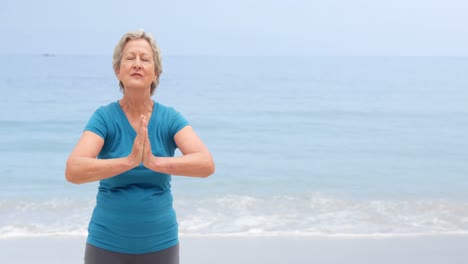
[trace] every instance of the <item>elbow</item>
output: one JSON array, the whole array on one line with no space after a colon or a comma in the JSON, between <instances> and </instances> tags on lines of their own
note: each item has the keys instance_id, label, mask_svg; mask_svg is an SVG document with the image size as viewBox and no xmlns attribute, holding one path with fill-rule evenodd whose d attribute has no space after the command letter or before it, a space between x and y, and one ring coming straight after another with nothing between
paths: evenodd
<instances>
[{"instance_id":1,"label":"elbow","mask_svg":"<svg viewBox=\"0 0 468 264\"><path fill-rule=\"evenodd\" d=\"M66 171L65 174L65 179L69 182L75 184L79 184L79 183L73 175Z\"/></svg>"},{"instance_id":2,"label":"elbow","mask_svg":"<svg viewBox=\"0 0 468 264\"><path fill-rule=\"evenodd\" d=\"M212 158L210 158L207 162L206 164L204 173L201 176L201 178L206 178L214 174L215 170L215 166L214 162Z\"/></svg>"},{"instance_id":3,"label":"elbow","mask_svg":"<svg viewBox=\"0 0 468 264\"><path fill-rule=\"evenodd\" d=\"M67 168L65 172L65 179L69 182L74 184L78 184L78 182L76 178L72 172L71 172L69 168Z\"/></svg>"},{"instance_id":4,"label":"elbow","mask_svg":"<svg viewBox=\"0 0 468 264\"><path fill-rule=\"evenodd\" d=\"M80 184L79 180L78 182L78 177L76 177L76 175L73 170L73 166L72 161L71 162L69 158L69 160L67 160L65 172L65 179L69 182L75 184Z\"/></svg>"}]
</instances>

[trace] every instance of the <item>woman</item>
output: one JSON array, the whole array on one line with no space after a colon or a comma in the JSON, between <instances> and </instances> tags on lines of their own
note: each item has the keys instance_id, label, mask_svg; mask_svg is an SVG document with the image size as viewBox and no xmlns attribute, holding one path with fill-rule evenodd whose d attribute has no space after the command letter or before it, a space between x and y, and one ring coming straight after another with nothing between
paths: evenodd
<instances>
[{"instance_id":1,"label":"woman","mask_svg":"<svg viewBox=\"0 0 468 264\"><path fill-rule=\"evenodd\" d=\"M162 263L167 264L178 263L179 256L178 241L178 229L175 212L172 205L172 196L170 186L171 175L180 175L196 177L206 177L214 173L214 163L210 153L183 116L172 108L163 105L151 99L162 72L160 53L153 38L145 32L139 31L125 34L115 48L113 58L113 67L124 96L119 100L97 109L88 122L80 139L68 158L66 166L66 179L75 184L100 181L95 208L88 229L88 235L85 253L85 264L104 263ZM175 148L181 149L182 157L174 157Z\"/></svg>"}]
</instances>

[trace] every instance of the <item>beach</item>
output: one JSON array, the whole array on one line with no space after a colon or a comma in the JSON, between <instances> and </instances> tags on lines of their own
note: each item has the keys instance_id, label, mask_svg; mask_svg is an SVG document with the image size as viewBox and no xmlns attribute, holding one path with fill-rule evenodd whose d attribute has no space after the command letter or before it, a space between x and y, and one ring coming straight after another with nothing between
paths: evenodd
<instances>
[{"instance_id":1,"label":"beach","mask_svg":"<svg viewBox=\"0 0 468 264\"><path fill-rule=\"evenodd\" d=\"M212 152L216 165L216 173L207 179L173 176L171 185L179 226L181 263L308 263L468 263L468 157L467 58L423 57L210 57L165 57L165 71L153 99L178 111L187 119ZM106 55L86 56L76 55L48 57L29 55L2 55L1 59L10 63L0 66L0 89L6 93L0 99L0 112L16 114L0 116L0 156L2 163L0 174L6 184L0 195L0 263L82 263L88 225L96 202L98 182L80 185L69 184L64 177L66 160L79 138L88 120L97 108L119 100L122 96L110 64L112 58Z\"/></svg>"},{"instance_id":2,"label":"beach","mask_svg":"<svg viewBox=\"0 0 468 264\"><path fill-rule=\"evenodd\" d=\"M180 237L180 252L181 264L202 264L218 263L222 264L245 263L267 263L271 264L288 263L302 264L319 263L347 264L352 263L375 263L448 264L463 264L467 262L468 256L468 236L442 236L425 236L382 238L305 237L209 237ZM24 264L29 263L46 264L54 264L63 263L74 264L83 263L85 237L45 237L0 239L0 263Z\"/></svg>"}]
</instances>

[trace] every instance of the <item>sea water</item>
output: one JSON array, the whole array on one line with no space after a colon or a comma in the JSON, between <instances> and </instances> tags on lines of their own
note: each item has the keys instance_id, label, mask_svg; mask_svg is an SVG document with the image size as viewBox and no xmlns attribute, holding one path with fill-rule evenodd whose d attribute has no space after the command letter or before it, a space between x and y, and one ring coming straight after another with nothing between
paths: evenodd
<instances>
[{"instance_id":1,"label":"sea water","mask_svg":"<svg viewBox=\"0 0 468 264\"><path fill-rule=\"evenodd\" d=\"M207 179L174 176L171 184L181 235L208 236L386 236L440 234L468 234L468 58L444 57L163 57L163 75L153 99L163 104L174 107L186 117L212 153L216 164L216 173ZM90 116L98 107L121 98L117 80L112 70L110 55L0 55L0 74L0 199L0 238L59 235L85 235L95 201L97 183L76 185L66 182L64 175L66 159L78 140Z\"/></svg>"}]
</instances>

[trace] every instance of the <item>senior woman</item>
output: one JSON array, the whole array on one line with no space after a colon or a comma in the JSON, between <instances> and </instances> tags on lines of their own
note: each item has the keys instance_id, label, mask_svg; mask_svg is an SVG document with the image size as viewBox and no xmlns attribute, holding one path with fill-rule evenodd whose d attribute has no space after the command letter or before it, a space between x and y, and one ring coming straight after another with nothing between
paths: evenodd
<instances>
[{"instance_id":1,"label":"senior woman","mask_svg":"<svg viewBox=\"0 0 468 264\"><path fill-rule=\"evenodd\" d=\"M174 109L161 104L151 98L159 82L159 78L162 72L160 51L151 35L142 31L125 33L115 48L113 58L113 67L123 94L120 100L98 108L90 118L81 137L67 160L65 174L68 181L77 184L99 181L96 203L88 228L88 235L85 252L85 264L104 263L118 264L123 263L158 263L171 264L179 262L178 226L174 209L170 183L172 175L178 175L196 177L206 177L214 173L214 164L211 154L184 117ZM174 157L175 148L180 148L182 156Z\"/></svg>"}]
</instances>

